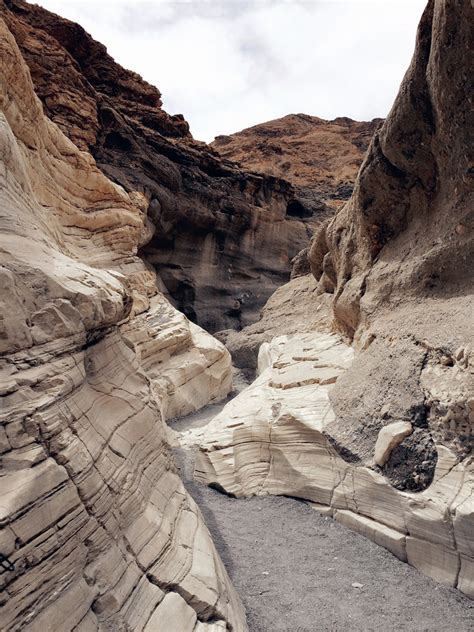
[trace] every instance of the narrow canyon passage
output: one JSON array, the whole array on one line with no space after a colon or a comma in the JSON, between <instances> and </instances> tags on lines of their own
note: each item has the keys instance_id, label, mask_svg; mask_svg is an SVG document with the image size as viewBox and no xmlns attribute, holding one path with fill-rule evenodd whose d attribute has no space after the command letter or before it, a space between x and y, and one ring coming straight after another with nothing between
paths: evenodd
<instances>
[{"instance_id":1,"label":"narrow canyon passage","mask_svg":"<svg viewBox=\"0 0 474 632\"><path fill-rule=\"evenodd\" d=\"M285 497L257 497L236 500L193 481L194 454L178 447L175 452L185 485L201 509L214 541L246 610L250 632L288 632L396 630L438 632L472 630L474 626L474 604L460 593L437 583L396 558L389 552L331 519L320 515L305 502ZM204 426L223 409L223 404L215 404L169 425L178 432Z\"/></svg>"}]
</instances>

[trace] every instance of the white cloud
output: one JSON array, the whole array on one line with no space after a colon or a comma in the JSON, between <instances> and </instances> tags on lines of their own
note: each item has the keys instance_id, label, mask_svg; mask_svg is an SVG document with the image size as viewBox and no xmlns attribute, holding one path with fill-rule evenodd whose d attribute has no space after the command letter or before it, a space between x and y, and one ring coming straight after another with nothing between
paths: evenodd
<instances>
[{"instance_id":1,"label":"white cloud","mask_svg":"<svg viewBox=\"0 0 474 632\"><path fill-rule=\"evenodd\" d=\"M223 0L135 2L131 5L127 0L103 0L100 4L91 0L36 0L43 6L79 23L97 39L106 45L111 55L121 64L137 72L160 89L166 110L171 113L182 112L190 123L194 137L209 141L216 135L235 132L245 127L293 112L302 112L327 118L346 115L360 120L387 115L413 51L417 24L427 0L333 0L305 2L286 0Z\"/></svg>"}]
</instances>

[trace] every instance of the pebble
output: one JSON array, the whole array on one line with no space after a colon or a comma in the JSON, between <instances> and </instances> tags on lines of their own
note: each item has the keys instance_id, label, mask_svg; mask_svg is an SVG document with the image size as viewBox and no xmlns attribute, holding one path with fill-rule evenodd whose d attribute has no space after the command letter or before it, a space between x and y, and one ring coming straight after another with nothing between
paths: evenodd
<instances>
[{"instance_id":1,"label":"pebble","mask_svg":"<svg viewBox=\"0 0 474 632\"><path fill-rule=\"evenodd\" d=\"M441 364L445 366L452 366L453 364L453 359L449 356L445 356L442 356L440 360Z\"/></svg>"}]
</instances>

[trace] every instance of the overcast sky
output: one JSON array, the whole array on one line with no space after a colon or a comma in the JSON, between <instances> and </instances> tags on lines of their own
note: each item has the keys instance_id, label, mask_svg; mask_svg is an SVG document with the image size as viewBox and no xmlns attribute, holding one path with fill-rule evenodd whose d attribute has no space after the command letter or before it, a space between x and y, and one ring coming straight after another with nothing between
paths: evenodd
<instances>
[{"instance_id":1,"label":"overcast sky","mask_svg":"<svg viewBox=\"0 0 474 632\"><path fill-rule=\"evenodd\" d=\"M165 110L173 114L183 112L196 139L211 141L217 134L226 134L291 113L301 112L326 118L345 116L361 120L386 116L413 53L417 24L427 0L328 0L324 1L270 0L133 1L127 0L35 0L41 5L80 24L97 39L107 46L109 53L122 65L139 73L162 91Z\"/></svg>"}]
</instances>

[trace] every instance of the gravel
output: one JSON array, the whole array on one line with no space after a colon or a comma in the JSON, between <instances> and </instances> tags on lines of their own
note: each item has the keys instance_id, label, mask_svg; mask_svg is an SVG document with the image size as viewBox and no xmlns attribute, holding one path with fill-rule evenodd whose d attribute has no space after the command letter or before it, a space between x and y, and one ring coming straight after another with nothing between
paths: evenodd
<instances>
[{"instance_id":1,"label":"gravel","mask_svg":"<svg viewBox=\"0 0 474 632\"><path fill-rule=\"evenodd\" d=\"M272 496L234 499L192 481L193 452L176 449L176 456L186 486L200 507L218 550L246 609L250 632L377 631L381 630L443 632L474 630L474 603L455 590L438 584L396 558L387 551L329 518L321 516L307 503L291 498ZM203 424L220 410L217 405L172 425L177 430Z\"/></svg>"}]
</instances>

